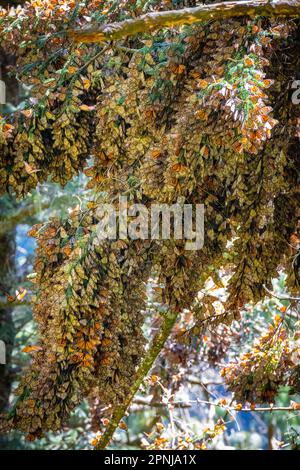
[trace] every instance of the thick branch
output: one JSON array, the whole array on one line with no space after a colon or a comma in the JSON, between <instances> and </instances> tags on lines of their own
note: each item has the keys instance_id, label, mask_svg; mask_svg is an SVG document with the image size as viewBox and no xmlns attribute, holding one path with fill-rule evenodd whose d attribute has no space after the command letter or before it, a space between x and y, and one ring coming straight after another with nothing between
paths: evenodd
<instances>
[{"instance_id":1,"label":"thick branch","mask_svg":"<svg viewBox=\"0 0 300 470\"><path fill-rule=\"evenodd\" d=\"M204 400L199 399L195 400L182 401L178 401L166 403L160 402L152 402L141 398L137 398L139 399L134 400L134 403L139 405L151 407L155 408L171 406L175 408L189 408L195 405L201 404L214 407L222 408L227 411L244 412L248 413L257 412L269 412L278 411L299 412L300 410L296 405L288 406L275 406L259 407L251 408L243 407L243 408L225 405L221 403L212 402Z\"/></svg>"},{"instance_id":2,"label":"thick branch","mask_svg":"<svg viewBox=\"0 0 300 470\"><path fill-rule=\"evenodd\" d=\"M126 411L144 379L152 367L156 359L163 347L170 334L171 331L176 321L178 314L177 312L170 312L166 314L160 330L155 337L140 367L139 367L135 381L129 392L125 402L115 408L114 412L109 424L99 442L95 447L95 450L104 450L110 442L117 427L121 419L125 415Z\"/></svg>"},{"instance_id":3,"label":"thick branch","mask_svg":"<svg viewBox=\"0 0 300 470\"><path fill-rule=\"evenodd\" d=\"M184 25L190 25L199 22L205 22L213 20L220 20L233 17L237 17L248 16L253 17L258 16L295 17L300 17L300 0L242 0L219 3L172 11L164 11L148 13L140 17L123 21L118 23L105 24L99 27L88 28L84 30L77 30L69 31L69 35L78 42L99 42L109 40L115 40L141 33L150 32L165 27L170 27Z\"/></svg>"}]
</instances>

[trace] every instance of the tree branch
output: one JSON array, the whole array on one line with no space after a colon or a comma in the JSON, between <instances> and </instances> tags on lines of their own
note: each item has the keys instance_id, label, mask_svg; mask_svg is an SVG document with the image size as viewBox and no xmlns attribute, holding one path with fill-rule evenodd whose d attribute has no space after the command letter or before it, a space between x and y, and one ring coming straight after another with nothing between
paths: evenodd
<instances>
[{"instance_id":1,"label":"tree branch","mask_svg":"<svg viewBox=\"0 0 300 470\"><path fill-rule=\"evenodd\" d=\"M88 42L88 43L119 39L139 33L151 32L164 27L170 27L184 25L190 25L198 22L205 22L213 20L221 20L233 17L237 17L248 16L253 17L258 16L295 17L300 17L300 0L240 0L199 6L197 7L171 11L164 11L148 13L139 17L122 21L117 23L111 23L82 30L72 30L68 32L69 36L77 42Z\"/></svg>"},{"instance_id":2,"label":"tree branch","mask_svg":"<svg viewBox=\"0 0 300 470\"><path fill-rule=\"evenodd\" d=\"M21 4L25 3L26 0L4 0L1 2L3 7L5 8L13 6L21 5Z\"/></svg>"},{"instance_id":3,"label":"tree branch","mask_svg":"<svg viewBox=\"0 0 300 470\"><path fill-rule=\"evenodd\" d=\"M282 295L276 294L268 289L264 284L263 287L266 291L268 294L277 299L280 300L295 301L300 302L300 297L294 297L286 295Z\"/></svg>"},{"instance_id":4,"label":"tree branch","mask_svg":"<svg viewBox=\"0 0 300 470\"><path fill-rule=\"evenodd\" d=\"M221 408L227 411L246 412L246 413L259 412L287 411L289 412L294 411L299 412L300 410L294 405L285 407L283 406L275 406L248 408L243 407L242 409L237 406L233 406L225 405L221 403L217 403L199 399L195 400L191 400L186 402L179 402L179 401L172 403L175 406L184 405L200 404Z\"/></svg>"},{"instance_id":5,"label":"tree branch","mask_svg":"<svg viewBox=\"0 0 300 470\"><path fill-rule=\"evenodd\" d=\"M31 306L31 303L29 302L22 302L18 301L10 302L4 302L0 300L0 309L10 309L21 306Z\"/></svg>"},{"instance_id":6,"label":"tree branch","mask_svg":"<svg viewBox=\"0 0 300 470\"><path fill-rule=\"evenodd\" d=\"M154 338L150 347L142 363L137 372L135 381L129 392L125 402L115 408L113 415L110 422L95 448L95 450L104 450L111 440L115 431L118 426L120 421L125 414L127 409L138 390L145 377L149 372L169 336L178 316L178 312L169 312L165 315L163 323L159 331Z\"/></svg>"},{"instance_id":7,"label":"tree branch","mask_svg":"<svg viewBox=\"0 0 300 470\"><path fill-rule=\"evenodd\" d=\"M140 398L135 399L133 403L138 405L156 408L171 406L175 408L189 408L195 405L200 404L215 407L221 408L227 411L244 412L248 413L257 412L271 412L276 411L299 412L300 408L294 405L288 406L274 406L249 408L245 407L239 408L241 407L235 406L225 405L221 403L211 402L207 400L203 400L199 399L195 400L180 401L176 401L167 403L161 402L152 402L146 399Z\"/></svg>"},{"instance_id":8,"label":"tree branch","mask_svg":"<svg viewBox=\"0 0 300 470\"><path fill-rule=\"evenodd\" d=\"M171 402L167 403L159 402L153 402L148 400L141 397L139 397L134 399L132 403L143 408L146 406L152 408L158 408L172 406L175 408L191 408L192 406L193 405L188 402L175 402L177 403ZM129 409L132 410L132 408Z\"/></svg>"}]
</instances>

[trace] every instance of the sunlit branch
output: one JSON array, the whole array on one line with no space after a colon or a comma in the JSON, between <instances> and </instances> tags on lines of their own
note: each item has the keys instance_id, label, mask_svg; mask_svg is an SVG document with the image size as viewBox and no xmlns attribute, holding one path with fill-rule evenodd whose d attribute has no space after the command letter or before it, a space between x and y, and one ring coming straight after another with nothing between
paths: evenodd
<instances>
[{"instance_id":1,"label":"sunlit branch","mask_svg":"<svg viewBox=\"0 0 300 470\"><path fill-rule=\"evenodd\" d=\"M78 42L88 42L88 43L119 39L139 33L151 32L162 28L186 25L214 20L220 20L235 17L249 16L250 17L260 16L271 17L300 17L300 0L244 0L242 1L234 1L198 6L194 8L188 8L179 10L152 12L133 19L130 19L115 23L111 23L80 30L73 30L69 31L69 36Z\"/></svg>"}]
</instances>

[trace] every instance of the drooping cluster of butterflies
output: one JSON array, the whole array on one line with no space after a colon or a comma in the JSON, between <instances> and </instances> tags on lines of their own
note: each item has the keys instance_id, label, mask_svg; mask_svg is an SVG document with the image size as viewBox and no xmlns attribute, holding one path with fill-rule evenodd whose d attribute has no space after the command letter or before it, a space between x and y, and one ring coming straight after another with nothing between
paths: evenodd
<instances>
[{"instance_id":1,"label":"drooping cluster of butterflies","mask_svg":"<svg viewBox=\"0 0 300 470\"><path fill-rule=\"evenodd\" d=\"M162 287L163 294L159 300L168 310L196 309L197 293L208 277L218 278L219 267L228 268L232 273L224 315L213 315L204 308L195 315L195 322L230 322L246 302L259 300L264 294L263 285L269 283L279 266L289 266L290 238L295 229L300 198L298 141L295 133L298 111L294 108L287 90L298 66L299 29L297 24L262 20L230 20L142 35L109 45L74 45L60 33L63 24L62 7L75 24L83 25L85 14L97 18L97 2L88 2L91 10L73 11L70 1L47 0L42 8L31 2L25 6L25 15L0 13L0 37L10 42L11 53L17 55L16 67L22 81L31 87L31 96L25 108L10 121L0 120L0 190L23 196L49 177L62 185L83 170L96 194L95 201L83 212L76 211L65 221L54 220L31 231L38 241L35 269L37 274L34 313L39 329L40 344L33 354L32 364L20 382L16 405L1 426L6 429L17 428L25 431L31 440L49 430L59 430L73 408L93 390L105 405L120 403L130 388L136 369L145 351L145 340L142 329L147 313L147 281L154 276ZM205 242L202 250L188 252L181 241L122 240L99 242L96 235L98 204L115 200L125 193L131 202L143 203L148 207L153 203L175 203L180 197L186 204L205 204ZM118 18L120 11L116 9L107 13L110 20ZM53 34L41 34L46 24ZM123 6L128 14L132 1ZM38 19L30 28L32 16ZM106 2L108 11L113 2Z\"/></svg>"}]
</instances>

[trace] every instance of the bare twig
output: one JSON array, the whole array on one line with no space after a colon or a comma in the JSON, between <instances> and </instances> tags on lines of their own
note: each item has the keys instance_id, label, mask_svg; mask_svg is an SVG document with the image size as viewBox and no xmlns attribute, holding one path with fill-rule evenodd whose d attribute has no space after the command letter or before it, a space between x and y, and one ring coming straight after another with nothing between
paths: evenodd
<instances>
[{"instance_id":1,"label":"bare twig","mask_svg":"<svg viewBox=\"0 0 300 470\"><path fill-rule=\"evenodd\" d=\"M221 381L214 381L204 382L199 379L198 379L194 377L189 377L187 380L187 382L193 385L198 385L202 387L207 387L212 385L217 386L217 385L221 385L224 383Z\"/></svg>"},{"instance_id":2,"label":"bare twig","mask_svg":"<svg viewBox=\"0 0 300 470\"><path fill-rule=\"evenodd\" d=\"M268 294L277 299L280 300L295 301L300 302L300 298L299 297L285 296L280 295L276 294L268 289L264 284L263 287L266 291Z\"/></svg>"},{"instance_id":3,"label":"bare twig","mask_svg":"<svg viewBox=\"0 0 300 470\"><path fill-rule=\"evenodd\" d=\"M189 408L195 405L199 404L221 408L229 412L244 412L248 413L257 412L272 412L274 411L299 412L300 410L292 406L285 407L283 406L277 406L259 407L251 408L245 407L241 408L237 406L223 405L225 404L215 402L211 402L206 400L196 399L198 400L179 401L175 401L170 403L158 402L152 402L145 399L139 397L132 402L137 405L141 405L145 406L158 408L159 407L167 407L171 404L175 408Z\"/></svg>"}]
</instances>

